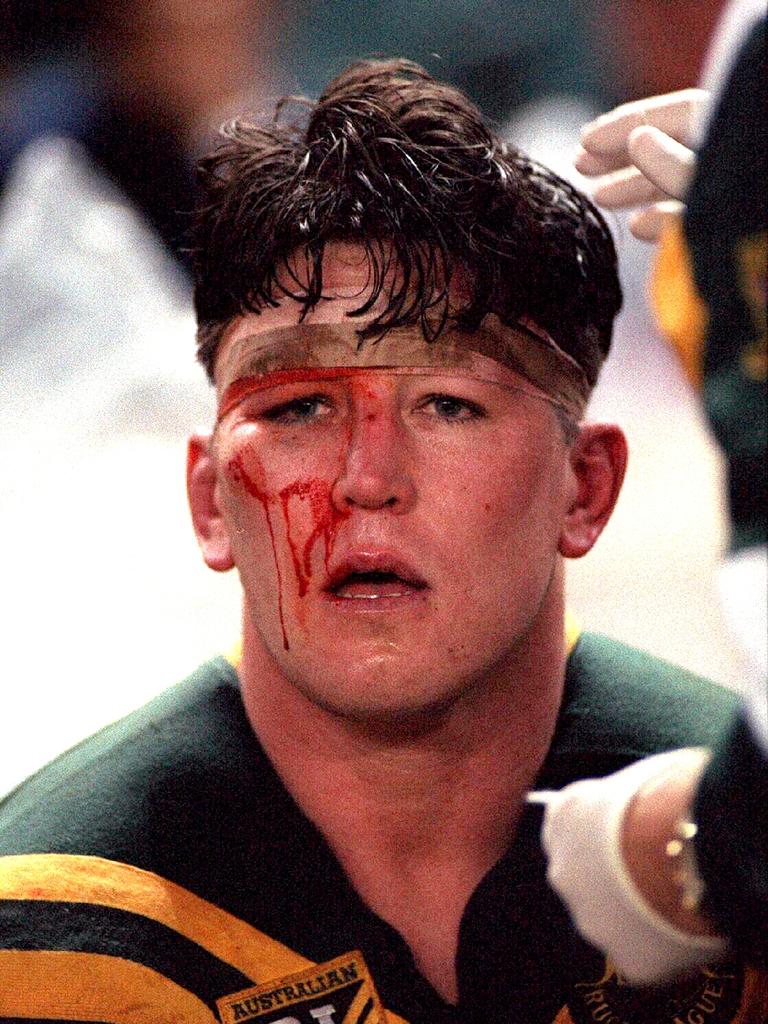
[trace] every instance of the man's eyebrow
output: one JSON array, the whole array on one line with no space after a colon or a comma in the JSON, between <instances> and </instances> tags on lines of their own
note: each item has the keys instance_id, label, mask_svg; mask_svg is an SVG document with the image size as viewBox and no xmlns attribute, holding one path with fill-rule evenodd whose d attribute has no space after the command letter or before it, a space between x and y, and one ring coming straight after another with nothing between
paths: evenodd
<instances>
[{"instance_id":1,"label":"man's eyebrow","mask_svg":"<svg viewBox=\"0 0 768 1024\"><path fill-rule=\"evenodd\" d=\"M455 381L457 369L463 379L498 388L508 393L524 394L538 401L542 401L568 415L568 410L555 398L528 382L521 384L484 375L480 372L437 366L411 367L379 365L374 366L300 367L276 370L257 376L248 375L238 378L226 387L220 400L216 423L217 428L223 418L250 395L260 393L291 384L306 385L329 383L341 383L358 377L384 373L417 378L448 378Z\"/></svg>"}]
</instances>

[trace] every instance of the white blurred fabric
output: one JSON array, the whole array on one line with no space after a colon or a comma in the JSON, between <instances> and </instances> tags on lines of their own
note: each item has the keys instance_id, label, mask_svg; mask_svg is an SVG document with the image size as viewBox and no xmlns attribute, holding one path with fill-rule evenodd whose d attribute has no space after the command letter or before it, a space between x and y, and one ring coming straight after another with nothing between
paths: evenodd
<instances>
[{"instance_id":1,"label":"white blurred fabric","mask_svg":"<svg viewBox=\"0 0 768 1024\"><path fill-rule=\"evenodd\" d=\"M74 144L57 138L36 142L23 153L8 182L0 212L0 349L3 365L0 389L0 513L4 542L0 604L4 685L3 713L0 717L0 793L69 745L168 686L205 657L231 644L239 632L239 593L233 579L217 578L202 566L186 511L184 489L185 438L191 429L211 423L214 403L203 373L194 361L194 326L189 288L152 231Z\"/></svg>"}]
</instances>

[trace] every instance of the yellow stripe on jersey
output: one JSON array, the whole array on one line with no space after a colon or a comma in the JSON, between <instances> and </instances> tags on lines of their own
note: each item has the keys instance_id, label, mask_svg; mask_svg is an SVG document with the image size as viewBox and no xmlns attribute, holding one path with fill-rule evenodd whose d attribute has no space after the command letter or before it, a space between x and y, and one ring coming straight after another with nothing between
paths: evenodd
<instances>
[{"instance_id":1,"label":"yellow stripe on jersey","mask_svg":"<svg viewBox=\"0 0 768 1024\"><path fill-rule=\"evenodd\" d=\"M692 261L684 234L682 221L680 217L666 226L660 240L650 281L651 300L657 323L676 351L687 377L697 390L702 387L705 338L709 317L707 307L697 290L693 276Z\"/></svg>"},{"instance_id":2,"label":"yellow stripe on jersey","mask_svg":"<svg viewBox=\"0 0 768 1024\"><path fill-rule=\"evenodd\" d=\"M553 1019L552 1024L573 1024L573 1020L567 1007L567 1006L561 1009L554 1020Z\"/></svg>"},{"instance_id":3,"label":"yellow stripe on jersey","mask_svg":"<svg viewBox=\"0 0 768 1024\"><path fill-rule=\"evenodd\" d=\"M133 866L96 857L66 854L29 854L0 857L0 900L35 900L92 904L131 912L162 924L200 946L219 959L232 966L258 983L298 972L316 964L247 923L174 883L157 875ZM393 1024L408 1024L399 1017L387 1011L387 1019Z\"/></svg>"},{"instance_id":4,"label":"yellow stripe on jersey","mask_svg":"<svg viewBox=\"0 0 768 1024\"><path fill-rule=\"evenodd\" d=\"M258 982L311 966L312 962L234 916L164 878L133 866L96 857L62 854L33 854L0 857L0 898L22 900L43 900L95 904L138 914L169 927Z\"/></svg>"},{"instance_id":5,"label":"yellow stripe on jersey","mask_svg":"<svg viewBox=\"0 0 768 1024\"><path fill-rule=\"evenodd\" d=\"M764 382L768 376L768 338L766 320L766 263L768 259L768 242L765 230L737 240L735 251L735 262L740 292L748 307L753 320L755 335L751 343L747 345L742 353L741 362L742 373L749 379Z\"/></svg>"},{"instance_id":6,"label":"yellow stripe on jersey","mask_svg":"<svg viewBox=\"0 0 768 1024\"><path fill-rule=\"evenodd\" d=\"M566 650L568 655L572 654L573 649L581 634L582 630L575 617L568 611L565 612L565 632Z\"/></svg>"},{"instance_id":7,"label":"yellow stripe on jersey","mask_svg":"<svg viewBox=\"0 0 768 1024\"><path fill-rule=\"evenodd\" d=\"M52 1020L106 1021L115 1024L216 1024L216 1018L210 1009L193 994L142 964L103 954L59 951L31 951L1 950L0 955L0 1016Z\"/></svg>"},{"instance_id":8,"label":"yellow stripe on jersey","mask_svg":"<svg viewBox=\"0 0 768 1024\"><path fill-rule=\"evenodd\" d=\"M230 648L224 656L233 668L238 672L242 659L242 639L238 639L236 643Z\"/></svg>"}]
</instances>

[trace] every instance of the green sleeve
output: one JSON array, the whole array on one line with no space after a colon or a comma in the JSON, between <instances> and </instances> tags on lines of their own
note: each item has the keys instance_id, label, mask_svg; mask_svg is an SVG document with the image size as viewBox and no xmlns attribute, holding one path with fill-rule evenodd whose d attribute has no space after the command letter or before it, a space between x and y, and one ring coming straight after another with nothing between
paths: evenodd
<instances>
[{"instance_id":1,"label":"green sleeve","mask_svg":"<svg viewBox=\"0 0 768 1024\"><path fill-rule=\"evenodd\" d=\"M705 909L723 933L729 935L743 958L756 966L768 967L768 759L755 738L743 712L736 715L714 750L713 758L704 775L697 794L694 811L699 830L696 840L697 863L706 885Z\"/></svg>"}]
</instances>

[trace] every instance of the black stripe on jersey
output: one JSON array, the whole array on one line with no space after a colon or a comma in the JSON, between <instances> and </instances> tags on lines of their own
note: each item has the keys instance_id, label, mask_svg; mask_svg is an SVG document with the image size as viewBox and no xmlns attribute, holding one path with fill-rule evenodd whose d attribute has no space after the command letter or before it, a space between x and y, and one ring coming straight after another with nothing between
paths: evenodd
<instances>
[{"instance_id":1,"label":"black stripe on jersey","mask_svg":"<svg viewBox=\"0 0 768 1024\"><path fill-rule=\"evenodd\" d=\"M195 995L215 1011L216 1000L253 985L256 981L213 955L201 946L167 926L140 914L96 904L35 900L0 900L0 948L22 951L63 951L104 954L138 962L164 976Z\"/></svg>"},{"instance_id":2,"label":"black stripe on jersey","mask_svg":"<svg viewBox=\"0 0 768 1024\"><path fill-rule=\"evenodd\" d=\"M365 1024L365 1023L374 1007L374 999L369 999L364 1006L355 1023L356 1024Z\"/></svg>"}]
</instances>

